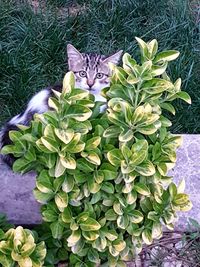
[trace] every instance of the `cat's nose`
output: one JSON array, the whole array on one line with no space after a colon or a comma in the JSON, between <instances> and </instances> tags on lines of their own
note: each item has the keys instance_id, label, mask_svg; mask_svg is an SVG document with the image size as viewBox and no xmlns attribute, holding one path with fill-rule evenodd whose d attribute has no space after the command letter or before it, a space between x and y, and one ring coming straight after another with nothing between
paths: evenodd
<instances>
[{"instance_id":1,"label":"cat's nose","mask_svg":"<svg viewBox=\"0 0 200 267\"><path fill-rule=\"evenodd\" d=\"M88 79L87 84L89 87L89 89L92 89L93 84L94 86L94 81L89 80Z\"/></svg>"}]
</instances>

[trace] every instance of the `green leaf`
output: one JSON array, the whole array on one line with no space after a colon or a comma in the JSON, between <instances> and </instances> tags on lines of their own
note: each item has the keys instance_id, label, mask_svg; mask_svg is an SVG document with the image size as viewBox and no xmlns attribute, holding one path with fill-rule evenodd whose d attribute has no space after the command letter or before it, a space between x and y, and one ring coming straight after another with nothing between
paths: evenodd
<instances>
[{"instance_id":1,"label":"green leaf","mask_svg":"<svg viewBox=\"0 0 200 267\"><path fill-rule=\"evenodd\" d=\"M162 236L162 224L159 222L153 222L152 231L152 238L155 239L153 238L158 239Z\"/></svg>"},{"instance_id":2,"label":"green leaf","mask_svg":"<svg viewBox=\"0 0 200 267\"><path fill-rule=\"evenodd\" d=\"M180 193L176 195L173 200L173 204L178 205L182 205L187 204L187 203L189 199L188 195L183 193Z\"/></svg>"},{"instance_id":3,"label":"green leaf","mask_svg":"<svg viewBox=\"0 0 200 267\"><path fill-rule=\"evenodd\" d=\"M50 153L46 154L45 155L45 161L46 163L48 168L50 169L54 167L56 162L56 154Z\"/></svg>"},{"instance_id":4,"label":"green leaf","mask_svg":"<svg viewBox=\"0 0 200 267\"><path fill-rule=\"evenodd\" d=\"M95 182L92 176L89 176L88 179L88 187L89 191L93 194L96 194L101 189L101 185Z\"/></svg>"},{"instance_id":5,"label":"green leaf","mask_svg":"<svg viewBox=\"0 0 200 267\"><path fill-rule=\"evenodd\" d=\"M178 92L176 95L177 97L183 100L189 104L191 104L191 99L188 93L183 91L182 92Z\"/></svg>"},{"instance_id":6,"label":"green leaf","mask_svg":"<svg viewBox=\"0 0 200 267\"><path fill-rule=\"evenodd\" d=\"M124 70L128 73L131 72L132 67L134 67L137 63L131 56L130 54L126 53L125 52L122 58L123 66Z\"/></svg>"},{"instance_id":7,"label":"green leaf","mask_svg":"<svg viewBox=\"0 0 200 267\"><path fill-rule=\"evenodd\" d=\"M85 231L87 232L83 231L82 230L82 234L85 239L89 241L93 241L97 239L99 237L99 233L96 231Z\"/></svg>"},{"instance_id":8,"label":"green leaf","mask_svg":"<svg viewBox=\"0 0 200 267\"><path fill-rule=\"evenodd\" d=\"M126 142L130 141L133 137L133 131L131 130L126 130L126 129L122 131L119 136L119 141L122 142Z\"/></svg>"},{"instance_id":9,"label":"green leaf","mask_svg":"<svg viewBox=\"0 0 200 267\"><path fill-rule=\"evenodd\" d=\"M42 170L38 177L37 177L36 181L36 185L39 190L44 193L53 193L53 185L51 177L48 175L48 171L46 170Z\"/></svg>"},{"instance_id":10,"label":"green leaf","mask_svg":"<svg viewBox=\"0 0 200 267\"><path fill-rule=\"evenodd\" d=\"M87 256L89 261L95 263L99 263L100 259L99 260L99 255L97 251L95 249L91 248L90 250L89 248L88 255Z\"/></svg>"},{"instance_id":11,"label":"green leaf","mask_svg":"<svg viewBox=\"0 0 200 267\"><path fill-rule=\"evenodd\" d=\"M4 155L9 154L13 154L14 152L14 147L16 146L12 145L7 145L3 147L0 151L1 154Z\"/></svg>"},{"instance_id":12,"label":"green leaf","mask_svg":"<svg viewBox=\"0 0 200 267\"><path fill-rule=\"evenodd\" d=\"M113 241L117 239L118 237L118 235L116 231L112 229L112 230L105 231L106 238L111 241Z\"/></svg>"},{"instance_id":13,"label":"green leaf","mask_svg":"<svg viewBox=\"0 0 200 267\"><path fill-rule=\"evenodd\" d=\"M30 257L23 257L25 258L21 258L23 259L18 261L20 267L29 267L30 266L31 267L32 265L32 261Z\"/></svg>"},{"instance_id":14,"label":"green leaf","mask_svg":"<svg viewBox=\"0 0 200 267\"><path fill-rule=\"evenodd\" d=\"M101 163L101 161L97 153L93 152L82 152L81 155L82 156L89 162L95 165L100 165Z\"/></svg>"},{"instance_id":15,"label":"green leaf","mask_svg":"<svg viewBox=\"0 0 200 267\"><path fill-rule=\"evenodd\" d=\"M176 112L174 107L172 107L174 106L169 103L161 103L161 107L166 110L170 112L174 115L175 115L175 111Z\"/></svg>"},{"instance_id":16,"label":"green leaf","mask_svg":"<svg viewBox=\"0 0 200 267\"><path fill-rule=\"evenodd\" d=\"M14 130L10 130L12 131L9 131L9 137L11 140L12 141L15 143L16 142L20 142L21 136L22 138L22 133L18 131Z\"/></svg>"},{"instance_id":17,"label":"green leaf","mask_svg":"<svg viewBox=\"0 0 200 267\"><path fill-rule=\"evenodd\" d=\"M62 186L62 190L67 193L71 192L74 186L74 180L73 176L69 175L67 175L67 176L64 180Z\"/></svg>"},{"instance_id":18,"label":"green leaf","mask_svg":"<svg viewBox=\"0 0 200 267\"><path fill-rule=\"evenodd\" d=\"M68 194L65 192L61 191L55 195L55 202L58 208L61 209L62 209L68 206Z\"/></svg>"},{"instance_id":19,"label":"green leaf","mask_svg":"<svg viewBox=\"0 0 200 267\"><path fill-rule=\"evenodd\" d=\"M100 229L101 227L101 225L94 219L89 217L87 220L80 224L80 226L81 230L86 231L96 231Z\"/></svg>"},{"instance_id":20,"label":"green leaf","mask_svg":"<svg viewBox=\"0 0 200 267\"><path fill-rule=\"evenodd\" d=\"M50 230L51 228L53 238L57 239L61 239L63 235L63 233L64 227L57 221L55 222L53 222L50 226Z\"/></svg>"},{"instance_id":21,"label":"green leaf","mask_svg":"<svg viewBox=\"0 0 200 267\"><path fill-rule=\"evenodd\" d=\"M169 81L159 78L154 78L150 80L145 82L144 83L142 87L145 92L152 95L161 93L165 91L170 91L174 89L174 85Z\"/></svg>"},{"instance_id":22,"label":"green leaf","mask_svg":"<svg viewBox=\"0 0 200 267\"><path fill-rule=\"evenodd\" d=\"M132 223L136 223L137 224L143 221L144 216L143 215L141 211L137 210L132 210L134 211L129 212L130 220Z\"/></svg>"},{"instance_id":23,"label":"green leaf","mask_svg":"<svg viewBox=\"0 0 200 267\"><path fill-rule=\"evenodd\" d=\"M138 165L144 161L147 156L148 152L148 142L145 140L137 140L136 143L133 144L131 148L132 155L131 158L131 164L136 165Z\"/></svg>"},{"instance_id":24,"label":"green leaf","mask_svg":"<svg viewBox=\"0 0 200 267\"><path fill-rule=\"evenodd\" d=\"M67 111L67 114L64 116L67 117L72 118L80 122L81 122L85 121L91 117L92 113L92 111L88 108L82 105L74 104L72 105L71 105Z\"/></svg>"},{"instance_id":25,"label":"green leaf","mask_svg":"<svg viewBox=\"0 0 200 267\"><path fill-rule=\"evenodd\" d=\"M174 199L176 197L177 193L177 188L175 184L173 183L171 183L168 188L171 198L172 199Z\"/></svg>"},{"instance_id":26,"label":"green leaf","mask_svg":"<svg viewBox=\"0 0 200 267\"><path fill-rule=\"evenodd\" d=\"M100 191L94 194L93 195L90 201L91 204L95 204L101 200L102 196L101 192Z\"/></svg>"},{"instance_id":27,"label":"green leaf","mask_svg":"<svg viewBox=\"0 0 200 267\"><path fill-rule=\"evenodd\" d=\"M30 146L29 147L25 154L24 155L25 158L30 161L35 161L36 159L36 155L34 147Z\"/></svg>"},{"instance_id":28,"label":"green leaf","mask_svg":"<svg viewBox=\"0 0 200 267\"><path fill-rule=\"evenodd\" d=\"M100 237L93 242L93 247L97 249L98 251L103 252L104 252L105 249L107 245L107 241L105 237L103 236Z\"/></svg>"},{"instance_id":29,"label":"green leaf","mask_svg":"<svg viewBox=\"0 0 200 267\"><path fill-rule=\"evenodd\" d=\"M38 139L36 142L36 145L39 151L41 152L48 153L53 153L48 149L45 147L47 146L44 146L41 140L42 139Z\"/></svg>"},{"instance_id":30,"label":"green leaf","mask_svg":"<svg viewBox=\"0 0 200 267\"><path fill-rule=\"evenodd\" d=\"M162 176L165 176L167 173L168 169L166 163L162 162L161 162L157 164L157 168L159 172Z\"/></svg>"},{"instance_id":31,"label":"green leaf","mask_svg":"<svg viewBox=\"0 0 200 267\"><path fill-rule=\"evenodd\" d=\"M146 213L147 213L153 209L153 207L149 197L144 197L146 198L141 198L140 201L140 206L143 212Z\"/></svg>"},{"instance_id":32,"label":"green leaf","mask_svg":"<svg viewBox=\"0 0 200 267\"><path fill-rule=\"evenodd\" d=\"M69 122L69 126L70 124L72 128L73 126L73 130L77 133L83 134L87 134L92 128L91 123L90 121L80 122L82 123L74 121L72 122L71 120L72 126Z\"/></svg>"},{"instance_id":33,"label":"green leaf","mask_svg":"<svg viewBox=\"0 0 200 267\"><path fill-rule=\"evenodd\" d=\"M123 240L117 239L113 241L112 245L115 249L116 250L119 252L123 251L124 250L126 246L126 242Z\"/></svg>"},{"instance_id":34,"label":"green leaf","mask_svg":"<svg viewBox=\"0 0 200 267\"><path fill-rule=\"evenodd\" d=\"M71 235L67 238L67 242L70 243L74 244L78 242L79 241L81 237L81 232L79 228L78 230L74 231L72 231Z\"/></svg>"},{"instance_id":35,"label":"green leaf","mask_svg":"<svg viewBox=\"0 0 200 267\"><path fill-rule=\"evenodd\" d=\"M75 101L80 100L85 98L89 95L89 91L76 88L77 89L73 89L69 97L68 98L69 101Z\"/></svg>"},{"instance_id":36,"label":"green leaf","mask_svg":"<svg viewBox=\"0 0 200 267\"><path fill-rule=\"evenodd\" d=\"M169 210L168 212L167 209L164 213L164 217L163 215L164 219L164 220L166 224L170 224L173 223L175 219L174 214L174 213Z\"/></svg>"},{"instance_id":37,"label":"green leaf","mask_svg":"<svg viewBox=\"0 0 200 267\"><path fill-rule=\"evenodd\" d=\"M45 204L54 197L54 193L43 193L38 190L39 189L34 189L33 192L34 196L39 203Z\"/></svg>"},{"instance_id":38,"label":"green leaf","mask_svg":"<svg viewBox=\"0 0 200 267\"><path fill-rule=\"evenodd\" d=\"M122 160L121 163L121 172L124 174L129 174L135 170L135 166L134 163L133 165L131 161L128 163L127 164L125 160Z\"/></svg>"},{"instance_id":39,"label":"green leaf","mask_svg":"<svg viewBox=\"0 0 200 267\"><path fill-rule=\"evenodd\" d=\"M79 214L76 218L77 223L83 222L87 220L89 217L89 212L83 212Z\"/></svg>"},{"instance_id":40,"label":"green leaf","mask_svg":"<svg viewBox=\"0 0 200 267\"><path fill-rule=\"evenodd\" d=\"M177 192L180 193L184 193L185 187L186 186L185 183L185 179L182 179L179 184L177 188Z\"/></svg>"},{"instance_id":41,"label":"green leaf","mask_svg":"<svg viewBox=\"0 0 200 267\"><path fill-rule=\"evenodd\" d=\"M141 39L137 37L135 37L135 38L139 45L142 57L142 59L147 57L148 55L148 47L146 43Z\"/></svg>"},{"instance_id":42,"label":"green leaf","mask_svg":"<svg viewBox=\"0 0 200 267\"><path fill-rule=\"evenodd\" d=\"M151 231L149 229L145 229L142 233L142 238L145 244L150 245L152 242L153 241Z\"/></svg>"},{"instance_id":43,"label":"green leaf","mask_svg":"<svg viewBox=\"0 0 200 267\"><path fill-rule=\"evenodd\" d=\"M114 138L118 137L118 136L121 132L121 131L120 127L113 125L109 127L104 131L103 136L103 137L108 138Z\"/></svg>"},{"instance_id":44,"label":"green leaf","mask_svg":"<svg viewBox=\"0 0 200 267\"><path fill-rule=\"evenodd\" d=\"M55 169L55 176L56 178L62 176L64 173L66 169L66 167L64 167L61 161L61 156L60 158L58 155L56 164Z\"/></svg>"},{"instance_id":45,"label":"green leaf","mask_svg":"<svg viewBox=\"0 0 200 267\"><path fill-rule=\"evenodd\" d=\"M57 99L53 97L50 97L48 100L48 106L52 109L58 112L59 108L59 103Z\"/></svg>"},{"instance_id":46,"label":"green leaf","mask_svg":"<svg viewBox=\"0 0 200 267\"><path fill-rule=\"evenodd\" d=\"M141 79L133 76L134 75L129 75L127 79L127 82L132 85L137 84L140 80Z\"/></svg>"},{"instance_id":47,"label":"green leaf","mask_svg":"<svg viewBox=\"0 0 200 267\"><path fill-rule=\"evenodd\" d=\"M94 165L89 162L85 159L83 158L79 158L81 159L77 159L76 164L77 162L77 169L78 169L86 173L91 172L93 172L95 167L94 166Z\"/></svg>"},{"instance_id":48,"label":"green leaf","mask_svg":"<svg viewBox=\"0 0 200 267\"><path fill-rule=\"evenodd\" d=\"M158 43L156 39L154 39L147 44L149 53L151 58L152 58L156 55L158 48Z\"/></svg>"},{"instance_id":49,"label":"green leaf","mask_svg":"<svg viewBox=\"0 0 200 267\"><path fill-rule=\"evenodd\" d=\"M169 51L164 51L157 54L154 60L155 63L157 63L161 61L170 61L174 60L178 57L180 53L178 51L174 50L167 50Z\"/></svg>"},{"instance_id":50,"label":"green leaf","mask_svg":"<svg viewBox=\"0 0 200 267\"><path fill-rule=\"evenodd\" d=\"M123 161L123 156L120 150L118 149L114 149L110 151L107 153L107 155L108 159L111 164L115 166L120 166L121 162L122 159Z\"/></svg>"},{"instance_id":51,"label":"green leaf","mask_svg":"<svg viewBox=\"0 0 200 267\"><path fill-rule=\"evenodd\" d=\"M55 211L51 209L48 209L42 212L42 217L44 221L49 222L53 222L58 220L58 215Z\"/></svg>"},{"instance_id":52,"label":"green leaf","mask_svg":"<svg viewBox=\"0 0 200 267\"><path fill-rule=\"evenodd\" d=\"M75 86L75 79L74 75L72 71L71 71L67 73L66 73L63 80L63 87L62 92L65 94L63 95L71 93L72 90Z\"/></svg>"},{"instance_id":53,"label":"green leaf","mask_svg":"<svg viewBox=\"0 0 200 267\"><path fill-rule=\"evenodd\" d=\"M67 144L73 139L74 135L74 130L72 129L65 129L67 130L55 128L54 131L56 135L63 143Z\"/></svg>"},{"instance_id":54,"label":"green leaf","mask_svg":"<svg viewBox=\"0 0 200 267\"><path fill-rule=\"evenodd\" d=\"M144 161L146 162L142 162L139 166L136 166L135 171L136 171L140 174L144 176L150 176L154 175L156 171L154 166L152 162L150 161Z\"/></svg>"},{"instance_id":55,"label":"green leaf","mask_svg":"<svg viewBox=\"0 0 200 267\"><path fill-rule=\"evenodd\" d=\"M114 211L113 209L109 209L105 214L105 218L109 221L116 221L117 217L117 215Z\"/></svg>"},{"instance_id":56,"label":"green leaf","mask_svg":"<svg viewBox=\"0 0 200 267\"><path fill-rule=\"evenodd\" d=\"M168 64L166 61L161 64L159 62L159 65L153 65L152 67L151 74L153 77L162 75L166 70L168 65Z\"/></svg>"},{"instance_id":57,"label":"green leaf","mask_svg":"<svg viewBox=\"0 0 200 267\"><path fill-rule=\"evenodd\" d=\"M144 113L145 111L143 106L140 106L136 108L133 114L132 119L132 123L135 124L142 120L144 116Z\"/></svg>"},{"instance_id":58,"label":"green leaf","mask_svg":"<svg viewBox=\"0 0 200 267\"><path fill-rule=\"evenodd\" d=\"M58 152L59 148L59 145L55 140L48 137L41 137L41 139L40 139L42 143L49 151L54 152Z\"/></svg>"},{"instance_id":59,"label":"green leaf","mask_svg":"<svg viewBox=\"0 0 200 267\"><path fill-rule=\"evenodd\" d=\"M106 192L110 194L113 194L115 190L114 191L114 187L112 183L108 182L104 182L101 187L101 190Z\"/></svg>"},{"instance_id":60,"label":"green leaf","mask_svg":"<svg viewBox=\"0 0 200 267\"><path fill-rule=\"evenodd\" d=\"M85 150L87 151L92 150L98 147L101 141L101 137L99 136L95 136L97 137L94 137L86 141Z\"/></svg>"},{"instance_id":61,"label":"green leaf","mask_svg":"<svg viewBox=\"0 0 200 267\"><path fill-rule=\"evenodd\" d=\"M75 159L68 154L69 155L67 155L64 157L60 157L60 162L63 166L64 168L69 169L76 169L76 163Z\"/></svg>"},{"instance_id":62,"label":"green leaf","mask_svg":"<svg viewBox=\"0 0 200 267\"><path fill-rule=\"evenodd\" d=\"M64 209L64 210L61 215L62 221L65 223L71 223L72 219L71 209L70 211L69 207L65 208Z\"/></svg>"},{"instance_id":63,"label":"green leaf","mask_svg":"<svg viewBox=\"0 0 200 267\"><path fill-rule=\"evenodd\" d=\"M149 189L145 184L141 183L137 183L134 185L134 189L140 194L145 196L149 196L150 194L150 190Z\"/></svg>"},{"instance_id":64,"label":"green leaf","mask_svg":"<svg viewBox=\"0 0 200 267\"><path fill-rule=\"evenodd\" d=\"M113 205L113 210L114 210L116 214L121 215L123 215L124 212L123 211L121 204L117 201L115 201Z\"/></svg>"},{"instance_id":65,"label":"green leaf","mask_svg":"<svg viewBox=\"0 0 200 267\"><path fill-rule=\"evenodd\" d=\"M127 204L132 205L134 202L135 204L135 202L137 199L137 192L134 190L132 190L132 191L128 193L126 198Z\"/></svg>"},{"instance_id":66,"label":"green leaf","mask_svg":"<svg viewBox=\"0 0 200 267\"><path fill-rule=\"evenodd\" d=\"M162 125L162 127L170 127L172 124L170 120L165 117L161 115L160 117L160 121Z\"/></svg>"},{"instance_id":67,"label":"green leaf","mask_svg":"<svg viewBox=\"0 0 200 267\"><path fill-rule=\"evenodd\" d=\"M113 246L109 246L109 253L114 257L118 257L119 253ZM115 266L116 266L116 265L115 264Z\"/></svg>"},{"instance_id":68,"label":"green leaf","mask_svg":"<svg viewBox=\"0 0 200 267\"><path fill-rule=\"evenodd\" d=\"M20 158L16 160L15 161L13 165L13 167L12 167L14 172L18 172L22 174L30 170L31 170L31 168L33 165L30 161L24 158Z\"/></svg>"},{"instance_id":69,"label":"green leaf","mask_svg":"<svg viewBox=\"0 0 200 267\"><path fill-rule=\"evenodd\" d=\"M56 194L58 190L59 191L63 183L65 178L63 177L65 176L61 176L59 177L54 179L53 184L54 190Z\"/></svg>"},{"instance_id":70,"label":"green leaf","mask_svg":"<svg viewBox=\"0 0 200 267\"><path fill-rule=\"evenodd\" d=\"M124 229L126 229L127 228L129 223L129 219L127 215L123 214L125 215L118 216L117 220L117 224L119 228Z\"/></svg>"}]
</instances>

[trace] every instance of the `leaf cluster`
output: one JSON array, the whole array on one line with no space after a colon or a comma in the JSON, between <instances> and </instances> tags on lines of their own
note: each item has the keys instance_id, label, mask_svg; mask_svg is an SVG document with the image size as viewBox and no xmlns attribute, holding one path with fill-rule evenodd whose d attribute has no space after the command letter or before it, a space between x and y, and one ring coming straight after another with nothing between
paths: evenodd
<instances>
[{"instance_id":1,"label":"leaf cluster","mask_svg":"<svg viewBox=\"0 0 200 267\"><path fill-rule=\"evenodd\" d=\"M46 255L46 249L44 241L38 242L37 234L27 229L23 229L20 225L16 229L12 228L6 232L0 231L0 263L5 267L12 267L16 266L23 267L43 267L44 259Z\"/></svg>"}]
</instances>

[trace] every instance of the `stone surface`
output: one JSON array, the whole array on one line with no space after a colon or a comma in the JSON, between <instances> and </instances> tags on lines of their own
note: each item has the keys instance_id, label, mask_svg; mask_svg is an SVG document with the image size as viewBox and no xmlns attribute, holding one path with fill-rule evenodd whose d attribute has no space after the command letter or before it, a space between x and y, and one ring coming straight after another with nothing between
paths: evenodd
<instances>
[{"instance_id":1,"label":"stone surface","mask_svg":"<svg viewBox=\"0 0 200 267\"><path fill-rule=\"evenodd\" d=\"M179 212L179 219L177 223L177 229L181 230L187 228L187 222L186 224L188 218L192 218L200 222L200 135L183 135L183 145L178 149L177 154L177 160L175 168L169 172L169 175L172 175L176 184L178 184L184 177L186 184L185 193L190 194L190 199L193 203L193 207L190 211L186 212Z\"/></svg>"},{"instance_id":2,"label":"stone surface","mask_svg":"<svg viewBox=\"0 0 200 267\"><path fill-rule=\"evenodd\" d=\"M6 165L0 162L0 187L1 191L0 198L0 212L5 212L7 215L10 221L16 224L37 224L41 222L40 205L35 200L32 191L35 186L35 175L33 172L25 175L14 174ZM186 213L181 212L177 226L181 230L186 228L186 222L188 217L191 217L200 222L200 135L183 135L183 144L177 153L177 163L175 168L169 172L174 178L175 182L178 183L183 178L185 178L186 184L186 192L189 194L193 204L192 210Z\"/></svg>"},{"instance_id":3,"label":"stone surface","mask_svg":"<svg viewBox=\"0 0 200 267\"><path fill-rule=\"evenodd\" d=\"M0 212L6 213L9 221L15 224L39 224L41 221L40 209L40 205L36 201L32 193L35 186L35 173L33 172L23 175L17 174L12 172L9 167L1 161L0 162Z\"/></svg>"}]
</instances>

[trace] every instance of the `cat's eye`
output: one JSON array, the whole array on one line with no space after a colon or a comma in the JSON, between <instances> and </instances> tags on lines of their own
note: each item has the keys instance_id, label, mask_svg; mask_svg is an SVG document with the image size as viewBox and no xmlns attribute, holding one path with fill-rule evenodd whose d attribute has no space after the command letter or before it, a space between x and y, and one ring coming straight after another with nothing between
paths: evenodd
<instances>
[{"instance_id":1,"label":"cat's eye","mask_svg":"<svg viewBox=\"0 0 200 267\"><path fill-rule=\"evenodd\" d=\"M80 78L81 77L86 77L87 75L86 71L79 71Z\"/></svg>"},{"instance_id":2,"label":"cat's eye","mask_svg":"<svg viewBox=\"0 0 200 267\"><path fill-rule=\"evenodd\" d=\"M103 78L104 74L102 73L97 73L96 76L97 79L99 79Z\"/></svg>"}]
</instances>

